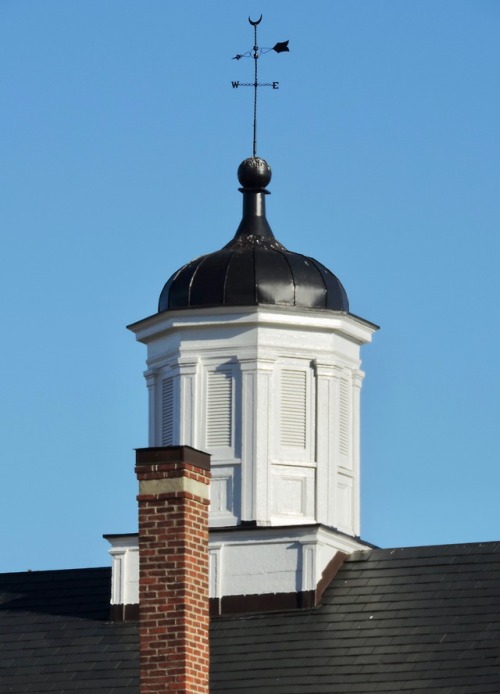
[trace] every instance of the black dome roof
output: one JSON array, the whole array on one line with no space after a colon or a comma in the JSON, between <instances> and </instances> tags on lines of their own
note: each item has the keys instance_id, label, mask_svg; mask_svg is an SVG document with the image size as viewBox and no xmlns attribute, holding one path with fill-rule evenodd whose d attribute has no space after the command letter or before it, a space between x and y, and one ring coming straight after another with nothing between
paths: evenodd
<instances>
[{"instance_id":1,"label":"black dome roof","mask_svg":"<svg viewBox=\"0 0 500 694\"><path fill-rule=\"evenodd\" d=\"M253 156L241 164L238 173L243 195L243 218L233 240L220 250L200 257L187 264L174 273L165 285L160 295L158 311L213 306L235 306L278 305L348 312L348 299L342 284L335 275L323 265L312 258L289 251L275 239L265 216L265 195L269 193L263 188L271 179L271 170L266 161Z\"/></svg>"}]
</instances>

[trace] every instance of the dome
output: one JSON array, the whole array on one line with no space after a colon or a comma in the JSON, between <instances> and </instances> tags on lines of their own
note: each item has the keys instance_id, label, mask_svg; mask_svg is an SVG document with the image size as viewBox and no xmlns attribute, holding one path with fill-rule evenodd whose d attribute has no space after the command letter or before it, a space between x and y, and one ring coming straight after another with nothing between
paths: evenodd
<instances>
[{"instance_id":1,"label":"dome","mask_svg":"<svg viewBox=\"0 0 500 694\"><path fill-rule=\"evenodd\" d=\"M195 259L173 274L164 287L159 300L159 311L207 306L231 306L280 305L348 312L348 297L338 278L323 265L312 258L280 248L267 248L254 242L237 248L228 246L216 252Z\"/></svg>"},{"instance_id":2,"label":"dome","mask_svg":"<svg viewBox=\"0 0 500 694\"><path fill-rule=\"evenodd\" d=\"M274 305L348 312L348 297L340 281L330 270L313 258L287 250L273 235L265 215L265 196L269 192L263 187L271 180L271 170L266 161L256 157L245 161L240 166L238 172L243 194L243 218L233 239L220 250L200 257L188 263L172 275L165 285L160 295L158 311L205 307Z\"/></svg>"}]
</instances>

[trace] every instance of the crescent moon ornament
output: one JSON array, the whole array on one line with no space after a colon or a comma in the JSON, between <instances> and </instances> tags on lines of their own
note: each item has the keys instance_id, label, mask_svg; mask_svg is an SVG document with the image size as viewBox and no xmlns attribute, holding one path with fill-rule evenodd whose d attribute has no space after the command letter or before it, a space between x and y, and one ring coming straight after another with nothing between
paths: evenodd
<instances>
[{"instance_id":1,"label":"crescent moon ornament","mask_svg":"<svg viewBox=\"0 0 500 694\"><path fill-rule=\"evenodd\" d=\"M249 16L248 19L249 23L253 26L255 26L259 25L262 19L262 13L260 17L257 21L252 21Z\"/></svg>"}]
</instances>

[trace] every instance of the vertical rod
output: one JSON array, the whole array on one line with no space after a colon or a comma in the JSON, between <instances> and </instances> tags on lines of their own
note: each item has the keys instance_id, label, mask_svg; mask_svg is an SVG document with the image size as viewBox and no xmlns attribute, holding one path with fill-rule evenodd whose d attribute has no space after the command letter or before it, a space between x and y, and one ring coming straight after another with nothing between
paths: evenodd
<instances>
[{"instance_id":1,"label":"vertical rod","mask_svg":"<svg viewBox=\"0 0 500 694\"><path fill-rule=\"evenodd\" d=\"M257 101L258 79L258 69L257 65L258 57L257 32L257 27L258 26L254 25L254 91L254 110L253 133L253 157L256 158L257 144Z\"/></svg>"}]
</instances>

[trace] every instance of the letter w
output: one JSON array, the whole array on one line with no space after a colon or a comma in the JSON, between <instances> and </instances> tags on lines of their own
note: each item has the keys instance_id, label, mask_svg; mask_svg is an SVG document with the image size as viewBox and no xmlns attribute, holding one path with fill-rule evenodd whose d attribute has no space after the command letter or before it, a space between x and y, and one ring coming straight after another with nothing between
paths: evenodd
<instances>
[{"instance_id":1,"label":"letter w","mask_svg":"<svg viewBox=\"0 0 500 694\"><path fill-rule=\"evenodd\" d=\"M240 83L238 82L240 81L232 81L232 87L234 88L238 88Z\"/></svg>"}]
</instances>

